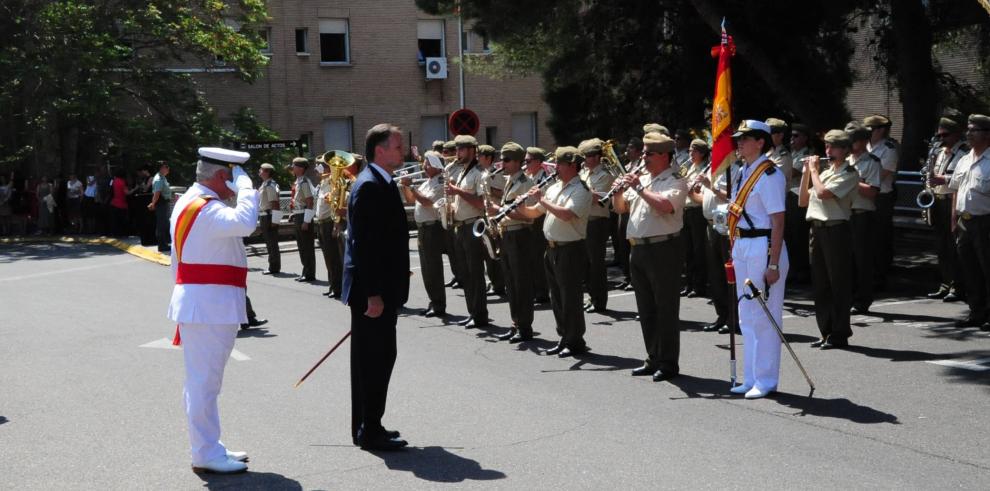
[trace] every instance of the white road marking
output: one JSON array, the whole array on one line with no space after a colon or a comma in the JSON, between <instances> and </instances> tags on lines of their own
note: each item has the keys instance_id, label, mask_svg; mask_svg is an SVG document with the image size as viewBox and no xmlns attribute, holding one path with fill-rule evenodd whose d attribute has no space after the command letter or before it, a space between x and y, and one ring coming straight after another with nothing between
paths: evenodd
<instances>
[{"instance_id":1,"label":"white road marking","mask_svg":"<svg viewBox=\"0 0 990 491\"><path fill-rule=\"evenodd\" d=\"M631 295L633 295L636 293L634 292L625 292L623 293L613 294L608 296L608 298L613 298Z\"/></svg>"},{"instance_id":2,"label":"white road marking","mask_svg":"<svg viewBox=\"0 0 990 491\"><path fill-rule=\"evenodd\" d=\"M74 268L69 268L58 270L42 272L32 274L8 277L0 278L0 282L11 281L15 281L34 278L87 270L96 269L142 261L142 259L136 258L131 258L126 260L96 265L82 266Z\"/></svg>"},{"instance_id":3,"label":"white road marking","mask_svg":"<svg viewBox=\"0 0 990 491\"><path fill-rule=\"evenodd\" d=\"M162 338L139 346L139 347L144 348L169 349L170 350L182 350L181 346L174 346L169 338ZM239 361L247 361L252 359L249 356L235 349L233 349L229 358Z\"/></svg>"},{"instance_id":4,"label":"white road marking","mask_svg":"<svg viewBox=\"0 0 990 491\"><path fill-rule=\"evenodd\" d=\"M967 361L943 360L927 361L927 363L953 368L957 368L975 371L989 371L990 367L986 364L990 363L990 358L983 358Z\"/></svg>"}]
</instances>

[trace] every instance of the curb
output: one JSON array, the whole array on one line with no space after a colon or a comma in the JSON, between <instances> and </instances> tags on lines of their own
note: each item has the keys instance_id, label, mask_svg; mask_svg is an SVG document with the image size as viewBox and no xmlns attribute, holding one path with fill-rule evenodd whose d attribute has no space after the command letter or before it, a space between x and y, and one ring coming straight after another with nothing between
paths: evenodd
<instances>
[{"instance_id":1,"label":"curb","mask_svg":"<svg viewBox=\"0 0 990 491\"><path fill-rule=\"evenodd\" d=\"M84 237L62 236L39 236L37 237L22 237L6 238L0 239L0 243L5 245L27 243L62 243L96 245L106 245L114 247L127 253L148 261L165 266L171 266L171 261L170 256L165 255L157 251L151 250L139 245L130 243L114 238L104 236L91 238Z\"/></svg>"}]
</instances>

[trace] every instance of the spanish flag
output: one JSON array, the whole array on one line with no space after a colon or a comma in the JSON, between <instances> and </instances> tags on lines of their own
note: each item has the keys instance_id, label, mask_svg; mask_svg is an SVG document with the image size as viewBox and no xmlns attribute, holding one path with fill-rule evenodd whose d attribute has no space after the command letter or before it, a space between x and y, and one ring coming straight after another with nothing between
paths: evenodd
<instances>
[{"instance_id":1,"label":"spanish flag","mask_svg":"<svg viewBox=\"0 0 990 491\"><path fill-rule=\"evenodd\" d=\"M735 46L731 37L727 35L725 28L724 18L721 25L721 44L712 48L712 57L718 58L718 62L712 111L712 126L711 175L713 179L724 164L729 166L734 156L734 143L732 139L731 79L730 60L735 53Z\"/></svg>"}]
</instances>

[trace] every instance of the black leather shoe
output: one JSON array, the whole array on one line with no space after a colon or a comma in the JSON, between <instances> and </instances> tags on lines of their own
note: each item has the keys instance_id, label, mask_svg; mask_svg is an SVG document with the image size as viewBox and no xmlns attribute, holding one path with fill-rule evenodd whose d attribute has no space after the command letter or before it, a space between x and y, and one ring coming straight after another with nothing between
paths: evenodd
<instances>
[{"instance_id":1,"label":"black leather shoe","mask_svg":"<svg viewBox=\"0 0 990 491\"><path fill-rule=\"evenodd\" d=\"M256 327L261 326L268 323L268 319L264 319L252 318L253 319L249 319L248 325L251 327Z\"/></svg>"},{"instance_id":2,"label":"black leather shoe","mask_svg":"<svg viewBox=\"0 0 990 491\"><path fill-rule=\"evenodd\" d=\"M320 295L330 297L333 293L333 292L329 290L323 293Z\"/></svg>"},{"instance_id":3,"label":"black leather shoe","mask_svg":"<svg viewBox=\"0 0 990 491\"><path fill-rule=\"evenodd\" d=\"M456 279L452 279L445 284L444 283L444 287L453 288L456 283L457 283Z\"/></svg>"},{"instance_id":4,"label":"black leather shoe","mask_svg":"<svg viewBox=\"0 0 990 491\"><path fill-rule=\"evenodd\" d=\"M467 329L486 327L490 325L487 320L483 321L478 321L472 318L468 323L463 326Z\"/></svg>"},{"instance_id":5,"label":"black leather shoe","mask_svg":"<svg viewBox=\"0 0 990 491\"><path fill-rule=\"evenodd\" d=\"M550 298L546 297L538 297L534 299L534 305L538 305L548 303Z\"/></svg>"},{"instance_id":6,"label":"black leather shoe","mask_svg":"<svg viewBox=\"0 0 990 491\"><path fill-rule=\"evenodd\" d=\"M947 296L950 292L949 287L948 289L945 285L941 285L937 291L929 293L926 296L931 299L941 299Z\"/></svg>"},{"instance_id":7,"label":"black leather shoe","mask_svg":"<svg viewBox=\"0 0 990 491\"><path fill-rule=\"evenodd\" d=\"M721 327L718 331L719 334L727 334L730 332L731 328L727 325ZM735 334L740 335L742 334L740 329L736 327L735 332Z\"/></svg>"},{"instance_id":8,"label":"black leather shoe","mask_svg":"<svg viewBox=\"0 0 990 491\"><path fill-rule=\"evenodd\" d=\"M552 355L557 355L562 352L565 348L562 344L558 343L557 345L552 348L548 349L544 351L544 354L549 356Z\"/></svg>"},{"instance_id":9,"label":"black leather shoe","mask_svg":"<svg viewBox=\"0 0 990 491\"><path fill-rule=\"evenodd\" d=\"M394 439L398 439L401 435L399 431L395 430L384 430L384 433L387 438Z\"/></svg>"},{"instance_id":10,"label":"black leather shoe","mask_svg":"<svg viewBox=\"0 0 990 491\"><path fill-rule=\"evenodd\" d=\"M260 273L263 275L271 275L276 274L279 272L275 271L265 270Z\"/></svg>"},{"instance_id":11,"label":"black leather shoe","mask_svg":"<svg viewBox=\"0 0 990 491\"><path fill-rule=\"evenodd\" d=\"M334 299L338 299L341 298L341 293L339 292L335 292L330 295L330 298Z\"/></svg>"},{"instance_id":12,"label":"black leather shoe","mask_svg":"<svg viewBox=\"0 0 990 491\"><path fill-rule=\"evenodd\" d=\"M625 291L633 291L634 289L633 285L631 283L627 283L625 287L622 289Z\"/></svg>"},{"instance_id":13,"label":"black leather shoe","mask_svg":"<svg viewBox=\"0 0 990 491\"><path fill-rule=\"evenodd\" d=\"M704 294L705 293L694 290L690 291L692 292L687 293L686 297L689 298L694 298L704 296Z\"/></svg>"},{"instance_id":14,"label":"black leather shoe","mask_svg":"<svg viewBox=\"0 0 990 491\"><path fill-rule=\"evenodd\" d=\"M868 314L869 310L869 306L855 305L851 307L851 314L860 315L864 315Z\"/></svg>"},{"instance_id":15,"label":"black leather shoe","mask_svg":"<svg viewBox=\"0 0 990 491\"><path fill-rule=\"evenodd\" d=\"M954 322L955 327L979 327L986 322L986 319L974 317L969 316L963 319L958 320Z\"/></svg>"},{"instance_id":16,"label":"black leather shoe","mask_svg":"<svg viewBox=\"0 0 990 491\"><path fill-rule=\"evenodd\" d=\"M508 340L510 344L515 344L523 342L533 340L533 335L531 332L527 333L520 332L518 333Z\"/></svg>"},{"instance_id":17,"label":"black leather shoe","mask_svg":"<svg viewBox=\"0 0 990 491\"><path fill-rule=\"evenodd\" d=\"M250 326L249 324L245 323L244 324L240 324L240 328L241 330L245 330L249 328Z\"/></svg>"},{"instance_id":18,"label":"black leather shoe","mask_svg":"<svg viewBox=\"0 0 990 491\"><path fill-rule=\"evenodd\" d=\"M990 322L987 322L980 326L980 330L983 331L990 331Z\"/></svg>"},{"instance_id":19,"label":"black leather shoe","mask_svg":"<svg viewBox=\"0 0 990 491\"><path fill-rule=\"evenodd\" d=\"M561 358L580 355L586 353L591 350L586 346L576 348L566 347L557 354Z\"/></svg>"},{"instance_id":20,"label":"black leather shoe","mask_svg":"<svg viewBox=\"0 0 990 491\"><path fill-rule=\"evenodd\" d=\"M294 281L308 283L316 281L315 277L297 277Z\"/></svg>"},{"instance_id":21,"label":"black leather shoe","mask_svg":"<svg viewBox=\"0 0 990 491\"><path fill-rule=\"evenodd\" d=\"M690 288L691 287L684 287L679 293L680 296L686 296L693 292L692 291Z\"/></svg>"},{"instance_id":22,"label":"black leather shoe","mask_svg":"<svg viewBox=\"0 0 990 491\"><path fill-rule=\"evenodd\" d=\"M659 382L667 380L674 378L678 374L669 372L662 370L657 370L653 375L652 380L655 382Z\"/></svg>"},{"instance_id":23,"label":"black leather shoe","mask_svg":"<svg viewBox=\"0 0 990 491\"><path fill-rule=\"evenodd\" d=\"M424 317L430 317L434 316L434 312L432 308L426 308L420 312L420 315Z\"/></svg>"},{"instance_id":24,"label":"black leather shoe","mask_svg":"<svg viewBox=\"0 0 990 491\"><path fill-rule=\"evenodd\" d=\"M487 295L491 296L492 295L501 297L506 295L506 290L504 289L494 289L493 291L487 294Z\"/></svg>"},{"instance_id":25,"label":"black leather shoe","mask_svg":"<svg viewBox=\"0 0 990 491\"><path fill-rule=\"evenodd\" d=\"M632 376L645 376L652 375L658 370L653 367L647 365L643 365L642 367L636 368L631 371Z\"/></svg>"},{"instance_id":26,"label":"black leather shoe","mask_svg":"<svg viewBox=\"0 0 990 491\"><path fill-rule=\"evenodd\" d=\"M823 338L810 343L810 347L815 348L819 348L824 344L826 340Z\"/></svg>"},{"instance_id":27,"label":"black leather shoe","mask_svg":"<svg viewBox=\"0 0 990 491\"><path fill-rule=\"evenodd\" d=\"M515 337L518 331L514 328L511 329L506 333L496 336L497 339L501 341L508 341Z\"/></svg>"},{"instance_id":28,"label":"black leather shoe","mask_svg":"<svg viewBox=\"0 0 990 491\"><path fill-rule=\"evenodd\" d=\"M717 320L714 322L703 326L702 331L706 332L710 332L719 331L724 325L725 327L725 322L721 320Z\"/></svg>"},{"instance_id":29,"label":"black leather shoe","mask_svg":"<svg viewBox=\"0 0 990 491\"><path fill-rule=\"evenodd\" d=\"M473 320L472 316L457 322L458 325L463 326L467 325L467 324Z\"/></svg>"},{"instance_id":30,"label":"black leather shoe","mask_svg":"<svg viewBox=\"0 0 990 491\"><path fill-rule=\"evenodd\" d=\"M848 340L844 338L834 338L830 336L821 346L821 350L828 350L833 349L844 348L848 347Z\"/></svg>"},{"instance_id":31,"label":"black leather shoe","mask_svg":"<svg viewBox=\"0 0 990 491\"><path fill-rule=\"evenodd\" d=\"M462 285L458 282L460 281L454 281L450 288L455 289L461 289L462 287Z\"/></svg>"},{"instance_id":32,"label":"black leather shoe","mask_svg":"<svg viewBox=\"0 0 990 491\"><path fill-rule=\"evenodd\" d=\"M439 311L435 309L431 308L426 310L423 314L423 316L428 318L435 317L442 317L446 316L446 312L442 310Z\"/></svg>"},{"instance_id":33,"label":"black leather shoe","mask_svg":"<svg viewBox=\"0 0 990 491\"><path fill-rule=\"evenodd\" d=\"M360 448L364 450L381 451L394 451L399 450L407 446L408 442L399 438L390 438L384 433L376 437L368 439L364 438L360 439Z\"/></svg>"},{"instance_id":34,"label":"black leather shoe","mask_svg":"<svg viewBox=\"0 0 990 491\"><path fill-rule=\"evenodd\" d=\"M959 301L963 300L962 296L954 291L951 291L941 299L943 302L950 303Z\"/></svg>"}]
</instances>

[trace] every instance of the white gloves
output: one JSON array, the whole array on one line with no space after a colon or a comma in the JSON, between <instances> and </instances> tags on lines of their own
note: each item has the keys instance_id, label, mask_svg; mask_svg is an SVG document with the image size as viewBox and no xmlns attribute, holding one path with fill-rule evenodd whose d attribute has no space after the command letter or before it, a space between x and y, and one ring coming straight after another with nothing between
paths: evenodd
<instances>
[{"instance_id":1,"label":"white gloves","mask_svg":"<svg viewBox=\"0 0 990 491\"><path fill-rule=\"evenodd\" d=\"M253 184L250 178L240 165L234 165L232 171L232 181L227 181L227 186L235 193L242 189L253 189Z\"/></svg>"},{"instance_id":2,"label":"white gloves","mask_svg":"<svg viewBox=\"0 0 990 491\"><path fill-rule=\"evenodd\" d=\"M312 209L306 209L304 212L304 223L310 223L312 222L315 215L315 211Z\"/></svg>"},{"instance_id":3,"label":"white gloves","mask_svg":"<svg viewBox=\"0 0 990 491\"><path fill-rule=\"evenodd\" d=\"M283 212L278 210L272 210L271 213L273 226L274 225L281 223L282 218L283 216Z\"/></svg>"}]
</instances>

